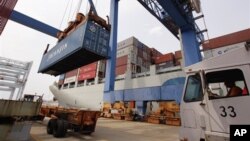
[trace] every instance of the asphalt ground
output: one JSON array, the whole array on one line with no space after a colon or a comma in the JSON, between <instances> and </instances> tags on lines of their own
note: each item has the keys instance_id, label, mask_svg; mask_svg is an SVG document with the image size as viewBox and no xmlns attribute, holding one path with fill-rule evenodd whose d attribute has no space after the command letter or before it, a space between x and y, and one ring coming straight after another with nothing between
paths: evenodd
<instances>
[{"instance_id":1,"label":"asphalt ground","mask_svg":"<svg viewBox=\"0 0 250 141\"><path fill-rule=\"evenodd\" d=\"M154 124L142 122L136 122L120 120L108 119L103 118L99 118L97 124L95 132L90 135L86 135L69 131L67 133L66 137L62 138L55 138L51 135L46 134L46 124L48 120L48 119L41 123L34 123L31 130L31 140L34 141L178 141L179 139L179 127L177 126L171 126L160 124Z\"/></svg>"}]
</instances>

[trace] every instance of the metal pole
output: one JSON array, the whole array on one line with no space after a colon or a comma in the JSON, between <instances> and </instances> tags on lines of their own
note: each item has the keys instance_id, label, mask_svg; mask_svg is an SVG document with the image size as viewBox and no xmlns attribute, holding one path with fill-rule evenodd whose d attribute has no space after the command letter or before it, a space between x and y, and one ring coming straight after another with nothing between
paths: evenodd
<instances>
[{"instance_id":1,"label":"metal pole","mask_svg":"<svg viewBox=\"0 0 250 141\"><path fill-rule=\"evenodd\" d=\"M114 91L115 77L115 67L116 61L117 43L117 36L118 18L118 4L119 0L111 0L111 4L110 6L111 10L110 11L111 29L111 34L110 38L109 47L110 48L109 53L110 59L107 60L106 68L105 83L104 89L104 93L109 93L112 91Z\"/></svg>"}]
</instances>

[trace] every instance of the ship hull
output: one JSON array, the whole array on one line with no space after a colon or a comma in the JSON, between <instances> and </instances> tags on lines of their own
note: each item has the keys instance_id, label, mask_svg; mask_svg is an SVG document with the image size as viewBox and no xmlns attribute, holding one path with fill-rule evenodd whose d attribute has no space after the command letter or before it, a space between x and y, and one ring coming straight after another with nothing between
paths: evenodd
<instances>
[{"instance_id":1,"label":"ship hull","mask_svg":"<svg viewBox=\"0 0 250 141\"><path fill-rule=\"evenodd\" d=\"M64 106L70 107L87 108L93 110L100 110L102 107L104 99L104 83L98 83L100 84L96 84L85 86L76 87L78 86L76 85L75 87L63 89L63 88L59 89L54 85L50 86L50 89L54 96L58 99L59 103L60 104ZM173 79L181 77L185 77L185 75L183 71L182 71L180 67L175 67L175 69L173 69L169 72L162 73L151 75L149 73L149 76L146 75L142 77L127 79L125 78L129 78L127 76L123 79L118 81L115 81L115 90L121 90L134 89L141 88L156 87L164 85L165 82L171 79Z\"/></svg>"}]
</instances>

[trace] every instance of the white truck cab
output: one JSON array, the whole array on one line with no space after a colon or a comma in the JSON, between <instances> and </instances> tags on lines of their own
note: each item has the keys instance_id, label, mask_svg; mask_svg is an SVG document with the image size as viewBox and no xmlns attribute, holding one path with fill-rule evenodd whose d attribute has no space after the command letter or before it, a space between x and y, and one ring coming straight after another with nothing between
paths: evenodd
<instances>
[{"instance_id":1,"label":"white truck cab","mask_svg":"<svg viewBox=\"0 0 250 141\"><path fill-rule=\"evenodd\" d=\"M250 124L250 97L249 93L250 87L250 48L248 43L244 47L240 47L236 49L217 57L211 58L190 66L185 69L187 76L181 104L181 119L182 125L180 131L180 141L230 141L229 137L230 125L237 124ZM225 82L228 83L229 80L233 87L237 87L237 91L233 90L234 88L226 87ZM228 94L233 92L235 94Z\"/></svg>"}]
</instances>

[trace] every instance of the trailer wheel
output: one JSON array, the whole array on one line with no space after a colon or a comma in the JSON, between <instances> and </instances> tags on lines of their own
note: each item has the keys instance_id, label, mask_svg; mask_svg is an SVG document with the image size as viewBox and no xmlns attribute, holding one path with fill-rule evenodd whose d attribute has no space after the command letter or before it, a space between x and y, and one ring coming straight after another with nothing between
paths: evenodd
<instances>
[{"instance_id":1,"label":"trailer wheel","mask_svg":"<svg viewBox=\"0 0 250 141\"><path fill-rule=\"evenodd\" d=\"M53 129L55 122L56 124L56 119L50 119L47 125L47 134L53 134Z\"/></svg>"},{"instance_id":2,"label":"trailer wheel","mask_svg":"<svg viewBox=\"0 0 250 141\"><path fill-rule=\"evenodd\" d=\"M57 121L54 125L53 129L53 133L54 137L59 137L57 138L64 137L66 135L67 129L67 122L62 120L57 120Z\"/></svg>"}]
</instances>

